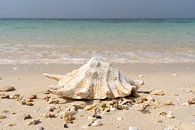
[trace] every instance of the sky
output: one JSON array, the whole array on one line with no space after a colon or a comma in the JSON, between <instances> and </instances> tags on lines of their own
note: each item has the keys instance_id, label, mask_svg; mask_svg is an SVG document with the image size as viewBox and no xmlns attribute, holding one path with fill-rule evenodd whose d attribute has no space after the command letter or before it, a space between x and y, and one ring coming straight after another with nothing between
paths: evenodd
<instances>
[{"instance_id":1,"label":"sky","mask_svg":"<svg viewBox=\"0 0 195 130\"><path fill-rule=\"evenodd\" d=\"M195 0L0 0L0 18L195 18Z\"/></svg>"}]
</instances>

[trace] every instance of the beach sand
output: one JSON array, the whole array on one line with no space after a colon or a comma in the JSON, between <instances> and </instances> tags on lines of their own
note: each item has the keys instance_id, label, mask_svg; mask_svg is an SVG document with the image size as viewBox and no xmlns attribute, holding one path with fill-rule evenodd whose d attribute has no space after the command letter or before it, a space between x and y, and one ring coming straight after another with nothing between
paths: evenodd
<instances>
[{"instance_id":1,"label":"beach sand","mask_svg":"<svg viewBox=\"0 0 195 130\"><path fill-rule=\"evenodd\" d=\"M169 127L174 126L182 130L195 130L195 104L188 106L182 106L183 103L187 102L190 98L195 97L195 64L186 63L178 64L180 63L168 64L140 64L135 63L131 64L115 64L115 66L121 70L129 79L143 79L145 83L139 90L142 91L163 90L165 94L164 96L152 95L155 100L162 104L170 99L174 105L162 106L158 108L149 108L150 113L143 114L132 106L129 110L119 110L103 113L101 121L103 125L96 127L88 127L89 122L88 117L91 113L83 111L79 111L75 118L74 123L68 125L69 129L77 130L83 128L83 129L116 130L128 130L130 126L140 128L140 130L162 130ZM41 74L45 72L57 74L65 74L82 65L76 64L17 64L13 65L9 64L7 65L0 65L0 86L13 85L16 89L15 91L7 92L0 92L1 93L12 95L13 93L17 93L27 98L30 95L35 94L39 97L33 101L33 106L22 105L19 101L12 99L0 99L0 114L7 117L4 119L0 119L0 130L35 130L43 126L45 130L64 130L64 120L57 116L57 118L45 118L43 115L48 107L52 105L42 99L43 93L48 90L48 85L58 83L54 80L48 79ZM63 100L67 103L53 104L53 105L63 107L72 103L79 102L83 102L85 101ZM163 111L167 112L171 111L175 118L169 118L158 114ZM41 123L34 125L28 125L28 122L34 119L40 119ZM23 120L24 114L31 114L32 119ZM141 96L150 94L138 93ZM87 129L83 127L87 125Z\"/></svg>"}]
</instances>

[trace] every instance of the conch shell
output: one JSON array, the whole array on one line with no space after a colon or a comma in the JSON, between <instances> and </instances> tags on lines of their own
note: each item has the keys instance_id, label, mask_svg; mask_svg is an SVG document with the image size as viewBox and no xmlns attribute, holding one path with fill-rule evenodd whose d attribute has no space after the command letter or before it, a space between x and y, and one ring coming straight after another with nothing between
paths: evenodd
<instances>
[{"instance_id":1,"label":"conch shell","mask_svg":"<svg viewBox=\"0 0 195 130\"><path fill-rule=\"evenodd\" d=\"M128 96L135 92L138 88L138 85L140 85L143 83L136 81L131 81L127 80L123 74L116 68L115 68L109 63L107 63L101 60L101 58L96 57L92 57L87 64L85 64L78 69L73 71L72 72L65 75L58 75L48 74L44 73L44 76L57 80L58 82L57 86L51 89L52 92L64 97L68 97L74 99L98 99L115 98Z\"/></svg>"}]
</instances>

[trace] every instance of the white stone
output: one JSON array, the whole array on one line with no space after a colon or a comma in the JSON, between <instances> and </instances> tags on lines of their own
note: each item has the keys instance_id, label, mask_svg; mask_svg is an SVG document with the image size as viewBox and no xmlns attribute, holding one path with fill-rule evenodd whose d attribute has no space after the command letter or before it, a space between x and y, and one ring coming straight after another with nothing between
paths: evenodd
<instances>
[{"instance_id":1,"label":"white stone","mask_svg":"<svg viewBox=\"0 0 195 130\"><path fill-rule=\"evenodd\" d=\"M117 117L118 122L119 121L123 120L123 117Z\"/></svg>"},{"instance_id":2,"label":"white stone","mask_svg":"<svg viewBox=\"0 0 195 130\"><path fill-rule=\"evenodd\" d=\"M182 102L182 106L189 106L191 105L187 102L183 103Z\"/></svg>"},{"instance_id":3,"label":"white stone","mask_svg":"<svg viewBox=\"0 0 195 130\"><path fill-rule=\"evenodd\" d=\"M103 125L100 120L96 120L90 125L94 127L95 127Z\"/></svg>"}]
</instances>

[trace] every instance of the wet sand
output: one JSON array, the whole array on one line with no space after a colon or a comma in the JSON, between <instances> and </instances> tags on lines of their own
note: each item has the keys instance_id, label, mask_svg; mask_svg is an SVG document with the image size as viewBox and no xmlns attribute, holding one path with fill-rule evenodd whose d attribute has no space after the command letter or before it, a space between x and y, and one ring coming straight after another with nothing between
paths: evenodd
<instances>
[{"instance_id":1,"label":"wet sand","mask_svg":"<svg viewBox=\"0 0 195 130\"><path fill-rule=\"evenodd\" d=\"M155 100L163 104L165 102L169 100L173 101L173 105L164 106L149 109L150 113L143 114L132 106L129 110L119 110L103 113L101 121L103 125L96 127L88 127L82 129L91 129L124 130L128 130L130 126L140 128L140 130L162 130L171 126L174 126L182 130L191 130L195 129L195 104L188 106L182 106L182 104L186 102L191 98L195 97L194 89L195 87L195 64L175 64L115 64L115 66L121 70L129 79L143 79L145 83L139 90L142 91L163 90L165 94L164 96L151 95ZM72 100L69 102L58 104L50 104L46 101L41 99L47 89L49 84L56 84L56 81L46 78L41 74L45 72L59 74L65 74L82 65L76 64L17 64L13 65L0 65L0 86L13 85L16 89L15 91L7 92L0 92L1 93L12 95L13 93L17 93L27 98L30 95L35 94L39 97L33 101L33 106L22 105L19 101L11 99L0 99L0 114L7 117L4 119L0 119L0 130L14 130L18 129L23 130L34 130L42 126L46 130L64 130L64 120L59 115L55 118L46 118L42 115L45 113L47 107L53 105L62 107L62 113L64 107L77 102L84 102L82 101L76 101ZM87 118L90 114L89 112L79 111L73 124L68 124L69 128L74 130L79 129L83 126L88 126L89 122ZM171 111L175 118L167 118L158 114L163 111L167 112ZM28 125L28 122L34 119L40 119L41 123L34 125ZM33 119L25 120L23 119L24 114L30 114ZM140 97L141 96L150 94L139 93ZM120 117L123 120L116 120Z\"/></svg>"}]
</instances>

